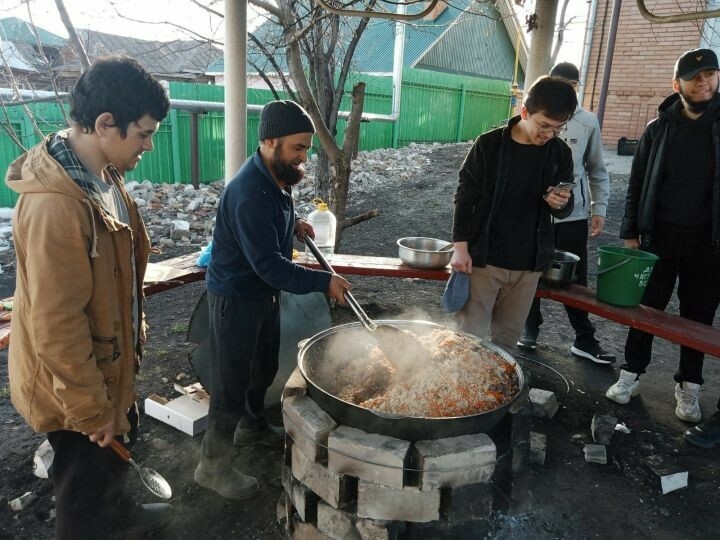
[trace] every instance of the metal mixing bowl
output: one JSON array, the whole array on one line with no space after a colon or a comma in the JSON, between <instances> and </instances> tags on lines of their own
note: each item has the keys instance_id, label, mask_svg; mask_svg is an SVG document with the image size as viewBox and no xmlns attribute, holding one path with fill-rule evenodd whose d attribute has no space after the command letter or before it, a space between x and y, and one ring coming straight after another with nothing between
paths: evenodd
<instances>
[{"instance_id":1,"label":"metal mixing bowl","mask_svg":"<svg viewBox=\"0 0 720 540\"><path fill-rule=\"evenodd\" d=\"M451 259L453 252L453 248L448 251L438 252L437 250L446 246L449 241L425 237L405 237L397 240L399 251L399 257L403 263L416 268L427 269L439 269L447 266Z\"/></svg>"}]
</instances>

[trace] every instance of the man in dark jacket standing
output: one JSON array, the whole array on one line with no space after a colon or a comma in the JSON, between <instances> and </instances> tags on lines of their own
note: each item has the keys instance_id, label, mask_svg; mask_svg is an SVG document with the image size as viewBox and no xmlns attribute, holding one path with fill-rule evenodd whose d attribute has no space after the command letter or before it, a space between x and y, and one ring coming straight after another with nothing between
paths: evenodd
<instances>
[{"instance_id":1,"label":"man in dark jacket standing","mask_svg":"<svg viewBox=\"0 0 720 540\"><path fill-rule=\"evenodd\" d=\"M676 63L672 84L675 92L660 105L658 118L648 125L639 142L632 166L620 236L625 240L626 247L642 249L659 255L642 300L642 304L665 310L677 281L681 317L711 325L720 300L720 173L716 166L720 157L720 99L718 95L718 58L710 49L698 49L685 52ZM625 348L625 359L618 382L608 389L605 397L624 405L639 392L639 377L650 363L653 335L630 329ZM701 384L704 353L682 346L679 367L675 375L676 416L684 421L697 422L701 419L698 396Z\"/></svg>"},{"instance_id":2,"label":"man in dark jacket standing","mask_svg":"<svg viewBox=\"0 0 720 540\"><path fill-rule=\"evenodd\" d=\"M580 257L575 269L578 285L587 286L587 272L588 264L587 245L588 235L595 237L602 233L609 196L609 176L605 165L599 124L595 115L578 105L564 132L559 136L570 146L573 156L575 184L573 189L574 205L572 213L566 219L553 219L554 247L572 253ZM615 356L604 350L595 336L596 330L587 312L571 306L565 305L568 318L575 333L575 340L570 350L573 355L601 364L615 363ZM543 320L540 298L534 298L522 336L517 343L517 347L531 351L536 349L536 343ZM580 76L578 68L574 64L562 62L552 67L550 76L565 78L577 91ZM588 215L590 215L590 227L588 227Z\"/></svg>"},{"instance_id":3,"label":"man in dark jacket standing","mask_svg":"<svg viewBox=\"0 0 720 540\"><path fill-rule=\"evenodd\" d=\"M573 165L571 151L564 142L556 138L576 108L577 98L571 85L561 78L541 77L529 89L519 117L512 118L507 126L485 133L478 138L467 156L459 174L459 185L456 192L453 230L454 252L451 265L455 272L469 274L469 299L458 313L459 329L508 347L513 346L519 338L535 292L541 271L551 264L554 250L551 217L566 218L573 209L572 190L555 188L558 183L573 181Z\"/></svg>"},{"instance_id":4,"label":"man in dark jacket standing","mask_svg":"<svg viewBox=\"0 0 720 540\"><path fill-rule=\"evenodd\" d=\"M281 427L272 426L265 415L264 402L266 392L277 372L280 338L280 290L297 294L324 292L341 303L349 284L342 278L329 272L307 269L291 261L293 236L315 238L312 226L296 216L291 190L304 176L304 166L315 128L306 111L292 101L272 101L264 107L260 116L259 130L260 148L246 162L226 187L219 202L213 237L212 257L206 276L209 313L210 366L208 389L211 397L207 431L201 445L201 458L193 476L196 482L226 498L238 500L251 497L258 489L257 479L233 468L234 445L259 444L273 446L282 443L284 432Z\"/></svg>"}]
</instances>

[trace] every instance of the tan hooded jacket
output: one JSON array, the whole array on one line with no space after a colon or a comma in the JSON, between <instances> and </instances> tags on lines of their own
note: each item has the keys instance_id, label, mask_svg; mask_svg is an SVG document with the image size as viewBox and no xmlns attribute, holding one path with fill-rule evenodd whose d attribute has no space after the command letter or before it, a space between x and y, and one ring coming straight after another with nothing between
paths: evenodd
<instances>
[{"instance_id":1,"label":"tan hooded jacket","mask_svg":"<svg viewBox=\"0 0 720 540\"><path fill-rule=\"evenodd\" d=\"M97 205L46 150L51 136L9 165L6 184L20 195L13 215L13 234L17 259L16 285L9 352L9 373L12 403L33 429L41 433L62 429L88 433L114 419L116 434L126 433L130 427L125 414L135 400L134 379L138 364L138 353L145 336L142 309L142 285L150 248L148 236L134 200L125 192L121 175L112 166L108 169L126 201L132 229L117 221ZM139 343L134 343L132 283L137 283L139 334ZM136 280L132 275L132 253L134 249Z\"/></svg>"}]
</instances>

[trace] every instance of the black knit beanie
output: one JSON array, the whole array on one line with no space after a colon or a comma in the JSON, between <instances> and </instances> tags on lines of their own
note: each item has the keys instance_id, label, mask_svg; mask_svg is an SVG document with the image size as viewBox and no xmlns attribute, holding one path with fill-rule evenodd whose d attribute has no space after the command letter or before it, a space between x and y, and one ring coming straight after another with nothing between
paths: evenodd
<instances>
[{"instance_id":1,"label":"black knit beanie","mask_svg":"<svg viewBox=\"0 0 720 540\"><path fill-rule=\"evenodd\" d=\"M261 111L258 132L260 142L261 141L272 138L277 138L298 133L315 133L314 125L311 119L305 110L298 104L289 100L284 101L273 101L266 104Z\"/></svg>"},{"instance_id":2,"label":"black knit beanie","mask_svg":"<svg viewBox=\"0 0 720 540\"><path fill-rule=\"evenodd\" d=\"M580 78L579 71L577 67L573 64L568 62L562 62L557 64L550 70L549 75L556 77L560 77L569 81L574 82L578 82Z\"/></svg>"}]
</instances>

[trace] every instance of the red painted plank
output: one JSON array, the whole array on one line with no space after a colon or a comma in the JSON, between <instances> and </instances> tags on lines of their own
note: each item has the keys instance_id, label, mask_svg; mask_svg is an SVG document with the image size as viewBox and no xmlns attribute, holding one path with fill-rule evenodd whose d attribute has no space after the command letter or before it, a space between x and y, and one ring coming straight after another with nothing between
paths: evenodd
<instances>
[{"instance_id":1,"label":"red painted plank","mask_svg":"<svg viewBox=\"0 0 720 540\"><path fill-rule=\"evenodd\" d=\"M677 315L642 306L629 308L614 306L597 300L592 289L575 285L562 288L539 288L535 296L553 300L581 309L599 316L705 352L720 358L720 329L681 318ZM335 254L330 259L330 263L338 274L383 277L413 278L444 281L450 276L450 267L437 270L426 270L409 267L396 258ZM178 286L205 279L205 269L194 265L198 254L190 254L148 265L144 287L145 294L149 295L172 289ZM0 325L0 349L6 347L10 336L10 321L2 321ZM316 260L309 254L301 253L296 262L310 268L320 268Z\"/></svg>"},{"instance_id":2,"label":"red painted plank","mask_svg":"<svg viewBox=\"0 0 720 540\"><path fill-rule=\"evenodd\" d=\"M720 329L683 318L679 316L642 305L635 307L626 307L614 306L598 300L594 290L577 285L571 285L565 288L539 288L535 296L554 300L630 327L636 328L662 338L720 357Z\"/></svg>"},{"instance_id":3,"label":"red painted plank","mask_svg":"<svg viewBox=\"0 0 720 540\"><path fill-rule=\"evenodd\" d=\"M384 277L412 278L445 281L449 278L451 271L449 266L441 269L430 270L414 268L406 265L396 258L338 254L333 254L328 261L336 272L341 275L356 275ZM296 261L304 266L317 269L322 268L312 255L302 252Z\"/></svg>"}]
</instances>

